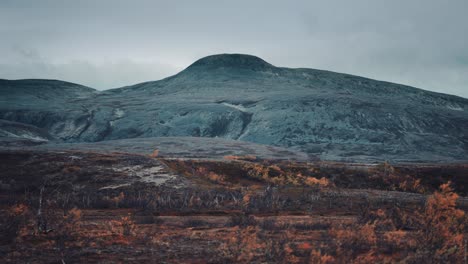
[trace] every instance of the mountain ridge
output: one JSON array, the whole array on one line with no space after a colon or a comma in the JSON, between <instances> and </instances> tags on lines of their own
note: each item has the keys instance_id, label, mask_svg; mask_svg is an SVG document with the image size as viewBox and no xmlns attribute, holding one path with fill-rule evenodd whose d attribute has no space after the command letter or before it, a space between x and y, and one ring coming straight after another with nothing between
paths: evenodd
<instances>
[{"instance_id":1,"label":"mountain ridge","mask_svg":"<svg viewBox=\"0 0 468 264\"><path fill-rule=\"evenodd\" d=\"M0 78L0 89L4 87L4 82L35 82L58 83L62 83L90 89L98 93L105 92L150 84L162 82L176 77L187 70L197 67L200 62L204 62L200 65L210 64L203 61L210 61L211 58L220 58L222 60L231 56L243 58L244 57L257 60L271 68L282 70L303 71L312 71L324 74L340 75L344 77L361 79L365 81L379 82L383 84L392 85L397 85L404 88L418 90L433 94L459 98L464 99L468 99L462 96L427 90L426 89L409 85L371 78L358 75L339 72L328 70L310 68L300 67L296 68L286 67L280 67L273 65L254 55L235 53L224 53L220 54L215 54L206 56L199 59L184 69L179 72L161 79L141 82L133 84L125 85L121 87L110 88L101 90L88 86L77 83L56 79L27 78L23 79L6 79ZM222 65L218 65L215 67L222 67ZM240 67L243 65L237 65Z\"/></svg>"},{"instance_id":2,"label":"mountain ridge","mask_svg":"<svg viewBox=\"0 0 468 264\"><path fill-rule=\"evenodd\" d=\"M192 68L200 67L217 68L222 67L239 68L253 70L259 70L273 68L278 68L258 57L253 55L243 54L226 54L217 54L204 57L196 61L186 68L185 70L194 69Z\"/></svg>"},{"instance_id":3,"label":"mountain ridge","mask_svg":"<svg viewBox=\"0 0 468 264\"><path fill-rule=\"evenodd\" d=\"M426 91L421 89L357 76L312 69L296 69L276 67L255 56L238 54L220 54L206 57L198 60L177 74L158 81L151 81L104 91L86 90L70 95L65 93L59 96L19 92L8 96L8 102L0 104L0 119L32 125L47 131L58 140L69 142L92 142L117 139L152 137L215 137L292 148L328 159L359 158L397 159L395 158L428 160L443 159L462 159L468 156L468 99L461 97ZM67 83L62 84L69 88L74 86ZM0 92L5 89L0 81Z\"/></svg>"}]
</instances>

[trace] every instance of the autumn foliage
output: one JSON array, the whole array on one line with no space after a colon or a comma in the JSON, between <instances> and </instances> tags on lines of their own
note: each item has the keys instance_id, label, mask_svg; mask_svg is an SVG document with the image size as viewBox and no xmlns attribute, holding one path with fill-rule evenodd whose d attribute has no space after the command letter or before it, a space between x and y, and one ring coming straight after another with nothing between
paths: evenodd
<instances>
[{"instance_id":1,"label":"autumn foliage","mask_svg":"<svg viewBox=\"0 0 468 264\"><path fill-rule=\"evenodd\" d=\"M334 242L334 247L327 247L328 253L315 252L310 255L318 263L320 258L328 254L340 262L357 263L365 263L399 259L404 262L415 263L462 263L464 259L465 235L465 224L466 220L464 211L457 209L457 201L459 197L450 186L450 182L441 186L440 190L429 196L424 207L412 213L393 208L389 209L379 209L368 212L364 217L365 222L358 222L348 225L335 225L327 232ZM402 227L417 231L401 230Z\"/></svg>"},{"instance_id":2,"label":"autumn foliage","mask_svg":"<svg viewBox=\"0 0 468 264\"><path fill-rule=\"evenodd\" d=\"M441 186L439 191L435 192L432 196L428 198L424 211L419 215L420 223L418 235L417 234L418 250L420 256L424 261L445 262L453 262L451 263L461 262L464 257L465 238L464 237L465 223L466 219L463 211L456 208L456 204L459 197L450 186L450 182Z\"/></svg>"},{"instance_id":3,"label":"autumn foliage","mask_svg":"<svg viewBox=\"0 0 468 264\"><path fill-rule=\"evenodd\" d=\"M413 168L394 167L387 163L374 166L350 164L340 167L326 163L296 163L289 161L276 162L249 157L227 157L220 161L165 159L154 154L154 158L139 156L129 160L120 160L126 166L148 158L156 167L161 161L180 177L171 178L170 184L154 185L131 177L122 171L102 170L91 172L87 164L75 164L82 158L69 163L69 157L50 171L48 181L39 180L41 175L31 169L30 177L19 181L26 173L13 174L15 178L0 181L0 255L5 263L101 263L105 262L198 263L464 263L466 243L466 213L468 201L459 177L455 184L447 183L446 176L428 177ZM110 156L101 158L99 162L118 162ZM53 163L48 162L42 166L49 168Z\"/></svg>"}]
</instances>

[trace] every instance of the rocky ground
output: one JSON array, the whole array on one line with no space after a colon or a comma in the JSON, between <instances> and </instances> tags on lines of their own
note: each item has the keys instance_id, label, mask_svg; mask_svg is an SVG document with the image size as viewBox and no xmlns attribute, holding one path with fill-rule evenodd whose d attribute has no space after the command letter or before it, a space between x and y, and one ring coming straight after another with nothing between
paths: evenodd
<instances>
[{"instance_id":1,"label":"rocky ground","mask_svg":"<svg viewBox=\"0 0 468 264\"><path fill-rule=\"evenodd\" d=\"M468 99L459 97L431 92L403 85L373 80L357 76L312 69L293 69L274 66L255 56L235 54L220 54L200 59L176 75L157 81L152 81L115 89L99 91L72 83L54 80L0 80L0 136L14 137L64 142L95 142L119 139L163 137L194 137L217 138L242 141L288 148L327 160L361 162L367 162L391 160L397 162L446 162L465 161L468 153Z\"/></svg>"}]
</instances>

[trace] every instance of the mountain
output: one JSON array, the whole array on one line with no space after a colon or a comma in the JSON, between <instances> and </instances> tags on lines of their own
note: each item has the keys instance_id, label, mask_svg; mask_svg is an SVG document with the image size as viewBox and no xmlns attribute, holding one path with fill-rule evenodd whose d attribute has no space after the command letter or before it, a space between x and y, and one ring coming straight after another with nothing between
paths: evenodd
<instances>
[{"instance_id":1,"label":"mountain","mask_svg":"<svg viewBox=\"0 0 468 264\"><path fill-rule=\"evenodd\" d=\"M255 56L236 54L220 54L200 59L178 74L159 81L148 82L100 92L87 87L60 81L36 80L0 81L0 119L31 125L45 130L58 141L73 142L92 142L115 139L154 137L215 137L285 147L315 155L328 160L355 160L444 161L465 160L468 155L468 99L455 96L431 92L412 87L345 74L312 69L295 69L276 67Z\"/></svg>"}]
</instances>

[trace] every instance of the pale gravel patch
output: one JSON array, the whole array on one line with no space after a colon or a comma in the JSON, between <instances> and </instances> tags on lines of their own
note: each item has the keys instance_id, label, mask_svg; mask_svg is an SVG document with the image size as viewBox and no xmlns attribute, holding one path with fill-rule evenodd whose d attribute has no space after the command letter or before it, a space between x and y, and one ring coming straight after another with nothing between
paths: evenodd
<instances>
[{"instance_id":1,"label":"pale gravel patch","mask_svg":"<svg viewBox=\"0 0 468 264\"><path fill-rule=\"evenodd\" d=\"M122 183L124 184L111 185L100 188L99 190L112 189L117 189L123 187L129 186L132 183Z\"/></svg>"},{"instance_id":2,"label":"pale gravel patch","mask_svg":"<svg viewBox=\"0 0 468 264\"><path fill-rule=\"evenodd\" d=\"M171 181L174 181L179 177L175 174L171 173L161 165L149 167L145 167L141 165L134 166L129 166L117 168L114 168L114 171L124 173L132 177L131 182L137 182L150 183L159 186L166 184L170 184Z\"/></svg>"}]
</instances>

